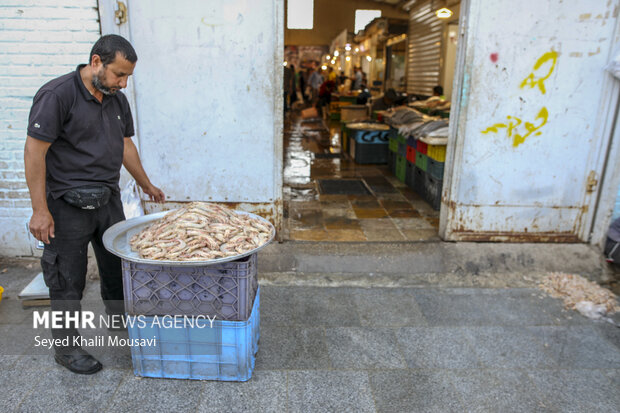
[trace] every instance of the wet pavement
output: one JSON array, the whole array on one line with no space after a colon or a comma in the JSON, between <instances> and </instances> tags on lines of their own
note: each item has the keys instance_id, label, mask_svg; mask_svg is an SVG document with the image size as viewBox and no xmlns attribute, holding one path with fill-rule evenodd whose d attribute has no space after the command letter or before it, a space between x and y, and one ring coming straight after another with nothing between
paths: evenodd
<instances>
[{"instance_id":1,"label":"wet pavement","mask_svg":"<svg viewBox=\"0 0 620 413\"><path fill-rule=\"evenodd\" d=\"M438 240L439 212L434 210L417 194L394 176L385 165L358 165L345 154L341 154L340 139L341 127L340 122L317 119L302 120L296 113L290 113L284 120L284 181L285 227L283 235L285 239L299 241L419 241ZM367 190L366 194L328 194L323 192L320 180L360 180Z\"/></svg>"}]
</instances>

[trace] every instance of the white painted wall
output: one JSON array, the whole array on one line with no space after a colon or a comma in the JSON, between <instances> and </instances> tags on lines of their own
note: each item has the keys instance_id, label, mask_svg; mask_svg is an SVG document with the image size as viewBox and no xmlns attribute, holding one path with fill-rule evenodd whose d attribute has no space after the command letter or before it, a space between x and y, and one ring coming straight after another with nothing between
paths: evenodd
<instances>
[{"instance_id":1,"label":"white painted wall","mask_svg":"<svg viewBox=\"0 0 620 413\"><path fill-rule=\"evenodd\" d=\"M49 80L74 70L78 64L87 62L91 47L100 35L96 0L1 0L0 5L0 235L0 256L32 255L31 242L25 226L31 216L31 206L24 175L23 154L29 110L36 91Z\"/></svg>"},{"instance_id":2,"label":"white painted wall","mask_svg":"<svg viewBox=\"0 0 620 413\"><path fill-rule=\"evenodd\" d=\"M467 239L468 233L533 235L544 233L571 235L587 241L598 192L586 193L586 179L591 170L600 183L609 138L606 88L609 76L604 72L612 47L617 24L618 1L596 0L574 0L569 2L522 0L517 8L513 0L496 0L491 8L483 0L469 0L469 17L461 22L467 29L461 63L459 86L453 97L452 129L449 145L440 230L445 239ZM535 70L535 63L552 51L557 53L556 65L551 73L552 58ZM545 119L537 117L544 108L548 113L546 124L528 135L526 121L538 128ZM544 77L545 94L537 85L530 87L531 82L522 83L531 74L536 82ZM514 146L515 134L526 136L525 141ZM489 127L502 123L494 133Z\"/></svg>"},{"instance_id":3,"label":"white painted wall","mask_svg":"<svg viewBox=\"0 0 620 413\"><path fill-rule=\"evenodd\" d=\"M248 0L177 1L172 8L170 1L128 1L130 39L139 56L134 75L141 159L152 181L163 189L169 201L201 200L226 202L274 203L281 198L282 66L283 40L282 0L256 2Z\"/></svg>"}]
</instances>

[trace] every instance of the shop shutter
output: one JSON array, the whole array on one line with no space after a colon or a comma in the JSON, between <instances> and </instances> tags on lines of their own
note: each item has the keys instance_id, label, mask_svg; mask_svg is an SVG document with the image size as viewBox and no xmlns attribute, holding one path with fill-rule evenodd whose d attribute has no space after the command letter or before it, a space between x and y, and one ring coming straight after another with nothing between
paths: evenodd
<instances>
[{"instance_id":1,"label":"shop shutter","mask_svg":"<svg viewBox=\"0 0 620 413\"><path fill-rule=\"evenodd\" d=\"M431 0L426 0L417 5L410 11L408 39L407 78L407 94L432 95L432 88L440 83L441 47L443 29L443 21L437 18L431 7Z\"/></svg>"}]
</instances>

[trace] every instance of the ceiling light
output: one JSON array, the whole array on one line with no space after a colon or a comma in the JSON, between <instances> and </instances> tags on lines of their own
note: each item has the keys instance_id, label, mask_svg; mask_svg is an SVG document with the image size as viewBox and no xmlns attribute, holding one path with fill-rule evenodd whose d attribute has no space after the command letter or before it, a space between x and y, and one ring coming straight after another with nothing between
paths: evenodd
<instances>
[{"instance_id":1,"label":"ceiling light","mask_svg":"<svg viewBox=\"0 0 620 413\"><path fill-rule=\"evenodd\" d=\"M288 62L286 61L284 61L283 64L283 66L287 66Z\"/></svg>"},{"instance_id":2,"label":"ceiling light","mask_svg":"<svg viewBox=\"0 0 620 413\"><path fill-rule=\"evenodd\" d=\"M336 50L335 52L334 50L334 55L335 57L339 56L339 52Z\"/></svg>"},{"instance_id":3,"label":"ceiling light","mask_svg":"<svg viewBox=\"0 0 620 413\"><path fill-rule=\"evenodd\" d=\"M368 62L371 62L372 61L372 57L370 56L366 56L366 60L367 58Z\"/></svg>"},{"instance_id":4,"label":"ceiling light","mask_svg":"<svg viewBox=\"0 0 620 413\"><path fill-rule=\"evenodd\" d=\"M347 51L350 51L351 50L351 46L347 44L345 47L346 52Z\"/></svg>"},{"instance_id":5,"label":"ceiling light","mask_svg":"<svg viewBox=\"0 0 620 413\"><path fill-rule=\"evenodd\" d=\"M447 8L442 8L438 10L435 13L438 18L443 19L449 18L452 16L453 12Z\"/></svg>"},{"instance_id":6,"label":"ceiling light","mask_svg":"<svg viewBox=\"0 0 620 413\"><path fill-rule=\"evenodd\" d=\"M321 66L322 71L323 70L326 70L328 68L326 67L328 66L325 65Z\"/></svg>"},{"instance_id":7,"label":"ceiling light","mask_svg":"<svg viewBox=\"0 0 620 413\"><path fill-rule=\"evenodd\" d=\"M351 59L351 57L350 56L346 56L346 60L348 63Z\"/></svg>"},{"instance_id":8,"label":"ceiling light","mask_svg":"<svg viewBox=\"0 0 620 413\"><path fill-rule=\"evenodd\" d=\"M331 56L329 55L327 55L326 58L326 60L330 60Z\"/></svg>"}]
</instances>

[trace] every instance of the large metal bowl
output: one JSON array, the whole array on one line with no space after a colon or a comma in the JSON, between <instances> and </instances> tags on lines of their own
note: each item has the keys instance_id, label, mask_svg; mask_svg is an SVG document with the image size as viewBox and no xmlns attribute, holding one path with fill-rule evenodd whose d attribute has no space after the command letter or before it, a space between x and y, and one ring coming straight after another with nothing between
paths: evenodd
<instances>
[{"instance_id":1,"label":"large metal bowl","mask_svg":"<svg viewBox=\"0 0 620 413\"><path fill-rule=\"evenodd\" d=\"M175 266L203 266L221 263L235 260L253 254L257 252L272 242L275 236L275 228L269 221L257 215L242 211L235 211L236 213L249 216L260 220L271 228L271 237L262 245L252 250L236 255L228 257L209 260L175 261L177 260L159 260L145 259L141 258L137 252L131 250L130 243L130 239L135 235L154 222L162 218L171 211L165 211L129 219L115 224L106 230L103 236L103 242L106 249L112 253L126 260L139 263Z\"/></svg>"}]
</instances>

